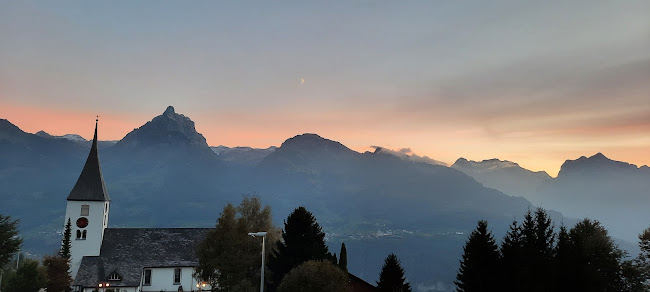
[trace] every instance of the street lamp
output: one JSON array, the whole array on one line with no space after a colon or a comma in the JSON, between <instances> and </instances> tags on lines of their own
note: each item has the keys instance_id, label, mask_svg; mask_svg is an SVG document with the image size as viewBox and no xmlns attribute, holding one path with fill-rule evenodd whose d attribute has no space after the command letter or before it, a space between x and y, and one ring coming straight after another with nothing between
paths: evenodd
<instances>
[{"instance_id":1,"label":"street lamp","mask_svg":"<svg viewBox=\"0 0 650 292\"><path fill-rule=\"evenodd\" d=\"M263 238L262 245L262 251L261 255L262 259L261 273L260 288L260 292L264 292L264 277L265 263L264 265L265 259L265 239L267 232L258 232L254 233L248 233L249 236L256 237L261 237Z\"/></svg>"}]
</instances>

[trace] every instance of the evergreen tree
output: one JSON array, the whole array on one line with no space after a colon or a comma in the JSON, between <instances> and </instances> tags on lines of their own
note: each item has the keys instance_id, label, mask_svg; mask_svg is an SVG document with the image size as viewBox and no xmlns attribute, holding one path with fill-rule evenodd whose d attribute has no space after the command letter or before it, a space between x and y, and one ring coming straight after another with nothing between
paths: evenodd
<instances>
[{"instance_id":1,"label":"evergreen tree","mask_svg":"<svg viewBox=\"0 0 650 292\"><path fill-rule=\"evenodd\" d=\"M502 275L502 287L503 291L520 291L524 284L520 281L522 274L521 276L523 252L523 239L522 230L515 219L510 226L508 231L503 240L501 246L500 268Z\"/></svg>"},{"instance_id":2,"label":"evergreen tree","mask_svg":"<svg viewBox=\"0 0 650 292\"><path fill-rule=\"evenodd\" d=\"M573 280L573 275L575 270L573 248L567 229L564 225L561 225L557 236L557 242L554 251L553 267L554 271L553 284L555 288L554 291L562 292L577 291L579 287L576 286Z\"/></svg>"},{"instance_id":3,"label":"evergreen tree","mask_svg":"<svg viewBox=\"0 0 650 292\"><path fill-rule=\"evenodd\" d=\"M43 265L45 266L47 277L47 279L45 287L48 292L66 292L71 291L70 287L72 284L72 279L68 271L69 267L68 259L60 256L45 256L43 261Z\"/></svg>"},{"instance_id":4,"label":"evergreen tree","mask_svg":"<svg viewBox=\"0 0 650 292\"><path fill-rule=\"evenodd\" d=\"M404 271L401 266L400 262L395 254L391 253L386 258L384 264L380 273L379 281L377 283L377 287L379 291L392 292L410 292L411 290L410 284L407 282L404 276Z\"/></svg>"},{"instance_id":5,"label":"evergreen tree","mask_svg":"<svg viewBox=\"0 0 650 292\"><path fill-rule=\"evenodd\" d=\"M347 252L346 247L344 241L341 245L340 253L339 258L338 265L340 269L346 272L348 272L347 263Z\"/></svg>"},{"instance_id":6,"label":"evergreen tree","mask_svg":"<svg viewBox=\"0 0 650 292\"><path fill-rule=\"evenodd\" d=\"M277 242L277 250L271 254L268 264L269 269L272 271L273 279L269 286L272 292L275 290L283 278L290 270L307 261L312 260L332 260L332 255L328 252L328 248L324 239L325 236L315 218L311 213L301 206L297 208L289 215L284 224L284 228L282 232L282 241Z\"/></svg>"},{"instance_id":7,"label":"evergreen tree","mask_svg":"<svg viewBox=\"0 0 650 292\"><path fill-rule=\"evenodd\" d=\"M66 259L70 259L71 239L71 220L69 217L68 220L65 226L65 228L63 236L61 248L58 255Z\"/></svg>"},{"instance_id":8,"label":"evergreen tree","mask_svg":"<svg viewBox=\"0 0 650 292\"><path fill-rule=\"evenodd\" d=\"M539 207L535 212L535 243L532 249L534 251L531 264L532 278L534 289L528 291L551 291L553 287L552 283L553 275L553 271L552 267L553 263L553 258L555 235L552 222L545 210Z\"/></svg>"},{"instance_id":9,"label":"evergreen tree","mask_svg":"<svg viewBox=\"0 0 650 292\"><path fill-rule=\"evenodd\" d=\"M9 262L12 257L18 250L23 240L17 237L18 233L17 228L18 228L19 220L11 220L11 216L4 216L0 213L0 267L2 267Z\"/></svg>"},{"instance_id":10,"label":"evergreen tree","mask_svg":"<svg viewBox=\"0 0 650 292\"><path fill-rule=\"evenodd\" d=\"M468 240L463 248L464 253L462 257L461 265L455 282L458 292L487 291L495 291L499 290L498 279L499 252L496 244L491 232L487 232L487 221L480 220L476 229L471 233Z\"/></svg>"}]
</instances>

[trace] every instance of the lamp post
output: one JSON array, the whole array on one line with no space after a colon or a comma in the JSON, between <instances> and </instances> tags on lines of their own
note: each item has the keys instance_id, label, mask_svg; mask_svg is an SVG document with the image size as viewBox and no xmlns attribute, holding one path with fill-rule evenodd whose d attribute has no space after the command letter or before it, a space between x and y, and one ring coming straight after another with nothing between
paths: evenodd
<instances>
[{"instance_id":1,"label":"lamp post","mask_svg":"<svg viewBox=\"0 0 650 292\"><path fill-rule=\"evenodd\" d=\"M261 237L263 238L262 245L262 251L261 255L262 259L261 273L260 288L260 292L264 292L264 277L265 263L264 265L265 259L265 239L267 232L258 232L254 233L248 233L249 236L256 237Z\"/></svg>"}]
</instances>

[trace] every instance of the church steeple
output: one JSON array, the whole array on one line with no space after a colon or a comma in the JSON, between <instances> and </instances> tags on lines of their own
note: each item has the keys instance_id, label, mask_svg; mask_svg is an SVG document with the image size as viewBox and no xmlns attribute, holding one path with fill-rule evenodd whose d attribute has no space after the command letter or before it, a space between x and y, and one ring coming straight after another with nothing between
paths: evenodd
<instances>
[{"instance_id":1,"label":"church steeple","mask_svg":"<svg viewBox=\"0 0 650 292\"><path fill-rule=\"evenodd\" d=\"M74 187L67 198L68 201L110 201L110 198L106 189L104 182L98 155L97 144L98 144L97 133L98 119L96 119L96 125L92 145L87 160L81 173Z\"/></svg>"}]
</instances>

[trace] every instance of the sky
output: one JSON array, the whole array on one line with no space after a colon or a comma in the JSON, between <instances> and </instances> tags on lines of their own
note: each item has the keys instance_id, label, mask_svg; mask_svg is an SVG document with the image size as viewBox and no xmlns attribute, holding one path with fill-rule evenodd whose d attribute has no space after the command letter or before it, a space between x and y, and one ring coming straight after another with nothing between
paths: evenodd
<instances>
[{"instance_id":1,"label":"sky","mask_svg":"<svg viewBox=\"0 0 650 292\"><path fill-rule=\"evenodd\" d=\"M640 165L650 164L650 2L646 0L495 1L401 1L379 0L287 1L117 1L0 1L0 116L30 133L42 130L55 135L76 133L91 139L96 115L100 115L100 140L117 140L173 105L177 111L191 118L210 145L269 147L301 133L316 133L359 151L371 150L372 144L392 149L410 148L413 153L452 164L459 157L475 160L495 158L511 160L530 170L544 170L555 177L563 161L602 152L610 158Z\"/></svg>"}]
</instances>

